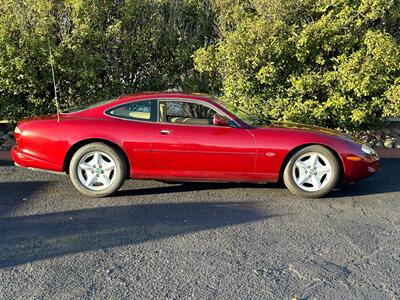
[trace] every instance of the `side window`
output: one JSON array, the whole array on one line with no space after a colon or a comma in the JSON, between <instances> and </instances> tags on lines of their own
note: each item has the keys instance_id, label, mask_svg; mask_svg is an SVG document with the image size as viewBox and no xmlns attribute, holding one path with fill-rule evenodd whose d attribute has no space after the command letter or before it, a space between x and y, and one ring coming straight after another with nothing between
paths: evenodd
<instances>
[{"instance_id":1,"label":"side window","mask_svg":"<svg viewBox=\"0 0 400 300\"><path fill-rule=\"evenodd\" d=\"M159 113L160 122L176 123L180 124L201 125L213 125L213 117L216 113L215 111L207 106L195 103L180 101L160 101L160 115Z\"/></svg>"},{"instance_id":2,"label":"side window","mask_svg":"<svg viewBox=\"0 0 400 300\"><path fill-rule=\"evenodd\" d=\"M106 111L106 114L117 117L127 119L146 121L151 121L155 119L155 115L152 111L152 106L153 100L148 101L137 101L128 103L118 106Z\"/></svg>"}]
</instances>

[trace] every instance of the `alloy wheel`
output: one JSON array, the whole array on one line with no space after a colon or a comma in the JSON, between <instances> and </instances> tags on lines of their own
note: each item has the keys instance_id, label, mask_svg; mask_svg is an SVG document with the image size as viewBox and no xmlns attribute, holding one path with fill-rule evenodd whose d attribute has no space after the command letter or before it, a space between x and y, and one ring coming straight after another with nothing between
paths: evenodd
<instances>
[{"instance_id":1,"label":"alloy wheel","mask_svg":"<svg viewBox=\"0 0 400 300\"><path fill-rule=\"evenodd\" d=\"M332 177L332 167L329 161L323 154L315 152L309 152L300 156L295 162L293 166L292 173L293 179L296 185L301 189L308 192L316 192L322 190L330 181Z\"/></svg>"},{"instance_id":2,"label":"alloy wheel","mask_svg":"<svg viewBox=\"0 0 400 300\"><path fill-rule=\"evenodd\" d=\"M111 186L115 179L117 170L115 162L110 156L103 152L95 151L87 154L81 158L77 167L78 178L82 185L89 189L94 191L98 191L106 189Z\"/></svg>"}]
</instances>

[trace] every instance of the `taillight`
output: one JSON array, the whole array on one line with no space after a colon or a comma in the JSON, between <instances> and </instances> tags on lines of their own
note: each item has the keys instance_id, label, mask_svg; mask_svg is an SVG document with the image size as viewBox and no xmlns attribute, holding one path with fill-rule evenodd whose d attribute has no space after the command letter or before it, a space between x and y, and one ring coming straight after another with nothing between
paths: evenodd
<instances>
[{"instance_id":1,"label":"taillight","mask_svg":"<svg viewBox=\"0 0 400 300\"><path fill-rule=\"evenodd\" d=\"M21 134L21 131L18 126L17 126L14 131L14 137L17 144L18 144Z\"/></svg>"}]
</instances>

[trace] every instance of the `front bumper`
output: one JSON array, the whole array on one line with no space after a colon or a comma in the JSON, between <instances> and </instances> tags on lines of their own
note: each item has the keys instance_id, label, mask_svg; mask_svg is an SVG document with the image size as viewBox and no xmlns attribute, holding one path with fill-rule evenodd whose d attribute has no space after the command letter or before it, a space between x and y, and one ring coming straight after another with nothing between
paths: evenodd
<instances>
[{"instance_id":1,"label":"front bumper","mask_svg":"<svg viewBox=\"0 0 400 300\"><path fill-rule=\"evenodd\" d=\"M343 157L344 165L344 183L348 183L363 179L373 175L379 170L380 162L379 157L375 155L366 155L347 155Z\"/></svg>"}]
</instances>

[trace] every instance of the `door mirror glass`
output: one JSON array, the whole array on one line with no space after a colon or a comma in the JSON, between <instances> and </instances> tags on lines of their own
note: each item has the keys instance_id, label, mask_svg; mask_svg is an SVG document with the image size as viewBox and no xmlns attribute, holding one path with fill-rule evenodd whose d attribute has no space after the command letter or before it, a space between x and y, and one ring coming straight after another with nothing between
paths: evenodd
<instances>
[{"instance_id":1,"label":"door mirror glass","mask_svg":"<svg viewBox=\"0 0 400 300\"><path fill-rule=\"evenodd\" d=\"M218 126L229 126L229 120L228 118L224 116L219 114L215 114L213 118L213 125Z\"/></svg>"}]
</instances>

